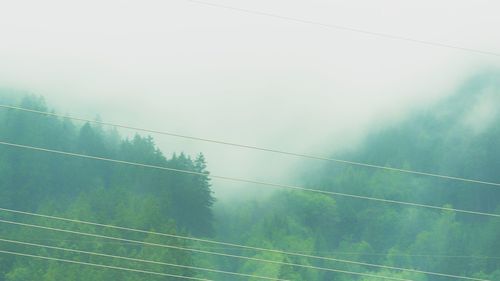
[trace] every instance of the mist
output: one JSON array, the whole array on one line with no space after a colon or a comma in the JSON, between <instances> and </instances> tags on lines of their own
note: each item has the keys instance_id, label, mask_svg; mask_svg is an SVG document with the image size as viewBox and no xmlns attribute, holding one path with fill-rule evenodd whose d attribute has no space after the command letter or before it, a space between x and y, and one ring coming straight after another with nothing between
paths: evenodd
<instances>
[{"instance_id":1,"label":"mist","mask_svg":"<svg viewBox=\"0 0 500 281\"><path fill-rule=\"evenodd\" d=\"M299 1L187 0L103 1L22 0L0 2L0 104L47 110L72 117L101 120L108 123L281 151L371 164L363 167L194 140L112 127L0 108L0 281L150 280L243 280L346 281L403 280L425 281L470 280L499 280L500 224L500 69L499 2L486 0L470 1L321 0ZM244 179L240 181L224 181L220 177Z\"/></svg>"},{"instance_id":2,"label":"mist","mask_svg":"<svg viewBox=\"0 0 500 281\"><path fill-rule=\"evenodd\" d=\"M400 122L417 109L425 108L450 95L471 76L484 70L500 66L499 58L454 49L435 47L298 23L179 0L167 2L157 1L120 1L73 3L65 1L19 1L2 4L0 15L0 86L43 96L57 112L77 117L92 118L99 116L103 121L282 150L325 156L356 147L373 129ZM252 1L217 1L216 3L322 22L494 52L499 50L500 37L496 36L500 20L495 13L500 4L490 1L468 3L421 1L412 4L389 0L378 4L359 1ZM185 152L191 155L204 152L212 174L285 183L296 183L298 159L272 154L155 135L156 144L166 153ZM259 187L213 181L217 199L251 196L263 192ZM124 135L132 136L135 132L122 131ZM490 111L479 108L489 118ZM464 124L474 122L465 117Z\"/></svg>"}]
</instances>

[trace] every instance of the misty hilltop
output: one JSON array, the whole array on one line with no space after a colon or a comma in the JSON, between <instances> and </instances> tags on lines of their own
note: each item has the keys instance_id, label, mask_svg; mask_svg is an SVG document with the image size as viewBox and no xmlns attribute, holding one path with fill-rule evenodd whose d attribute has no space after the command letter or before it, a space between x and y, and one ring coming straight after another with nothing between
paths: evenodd
<instances>
[{"instance_id":1,"label":"misty hilltop","mask_svg":"<svg viewBox=\"0 0 500 281\"><path fill-rule=\"evenodd\" d=\"M500 281L500 38L498 34L500 1L346 1L342 0L274 1L185 0L177 1L105 1L24 0L2 2L0 10L0 281L258 281Z\"/></svg>"},{"instance_id":2,"label":"misty hilltop","mask_svg":"<svg viewBox=\"0 0 500 281\"><path fill-rule=\"evenodd\" d=\"M160 150L151 136L123 137L112 128L14 110L0 109L0 141L37 147L190 171L207 175L192 175L54 154L0 145L0 208L10 209L184 236L205 237L214 240L303 254L293 255L231 247L219 247L199 241L157 236L150 233L133 233L87 225L81 225L0 211L2 220L101 234L121 239L132 239L139 243L113 243L107 239L4 223L0 231L1 239L15 239L43 245L107 253L180 265L185 267L150 265L138 267L134 262L18 244L2 240L2 249L44 256L49 252L58 257L113 266L132 267L187 277L234 281L235 276L193 268L209 268L250 275L249 280L257 280L263 277L284 280L354 280L367 281L389 278L421 281L452 280L448 277L429 274L421 271L472 277L478 280L497 280L500 276L498 263L500 224L498 218L451 211L443 211L300 191L281 190L262 200L247 199L216 201L211 190L219 181L210 181L209 166L203 154L190 156L180 152ZM500 183L500 107L500 80L496 73L477 75L465 83L453 94L433 105L417 110L402 121L371 131L357 149L333 155L338 158L365 163L490 182ZM500 187L334 163L320 163L302 169L302 182L305 187L331 192L496 214L500 213ZM147 276L78 265L8 256L0 256L0 280L69 280L178 280L174 277ZM1 103L48 112L52 111L41 97L31 96L21 97L20 92L2 91ZM361 262L407 269L402 270L362 265ZM170 245L170 248L146 246L140 242ZM223 255L242 256L235 259ZM220 254L202 253L206 250Z\"/></svg>"},{"instance_id":3,"label":"misty hilltop","mask_svg":"<svg viewBox=\"0 0 500 281\"><path fill-rule=\"evenodd\" d=\"M218 210L219 221L227 221L227 217L239 225L256 225L243 242L265 241L279 248L290 247L285 241L303 241L296 250L309 253L328 253L329 257L352 259L407 268L420 269L497 280L500 276L497 254L500 250L500 224L497 218L400 206L337 196L309 196L295 192L278 192L269 201L249 203L244 208L245 212L239 216L235 207L228 204ZM369 134L357 150L338 154L333 157L352 161L471 179L496 183L500 182L500 80L496 72L486 75L479 75L468 81L452 95L438 103L414 112L402 122L381 128ZM500 188L494 186L359 167L330 162L319 169L315 167L311 170L304 172L304 182L310 188L348 194L483 212L500 213ZM388 276L421 280L449 280L449 278L416 274L392 274L384 272ZM342 276L338 274L326 274L321 277L302 275L305 280L354 280L353 276ZM238 233L232 224L223 224L224 233L234 233L226 239L237 239L247 232ZM344 270L360 268L355 266L336 266ZM245 216L249 209L253 216ZM367 277L358 280L373 280ZM281 226L273 231L275 225ZM321 265L334 264L326 262Z\"/></svg>"}]
</instances>

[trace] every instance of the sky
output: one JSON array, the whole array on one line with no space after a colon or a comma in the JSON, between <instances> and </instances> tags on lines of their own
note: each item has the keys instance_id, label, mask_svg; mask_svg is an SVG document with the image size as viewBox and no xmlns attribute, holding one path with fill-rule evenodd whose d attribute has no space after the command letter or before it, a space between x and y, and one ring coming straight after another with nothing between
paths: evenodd
<instances>
[{"instance_id":1,"label":"sky","mask_svg":"<svg viewBox=\"0 0 500 281\"><path fill-rule=\"evenodd\" d=\"M92 118L98 115L105 121L257 146L325 156L358 145L373 128L404 120L414 109L424 108L453 93L469 77L482 70L500 67L500 57L391 39L211 6L190 0L145 1L30 1L0 1L0 87L18 89L45 96L47 102L59 112L79 117ZM206 0L214 4L226 5L310 21L500 53L499 17L500 3L496 1L398 1L394 0L362 1L309 0L293 1L265 0L243 1ZM183 151L193 155L203 151L213 174L284 183L296 183L297 165L308 161L283 156L161 136L154 136L160 148L167 153ZM258 189L254 186L245 186L213 181L217 197L248 196Z\"/></svg>"}]
</instances>

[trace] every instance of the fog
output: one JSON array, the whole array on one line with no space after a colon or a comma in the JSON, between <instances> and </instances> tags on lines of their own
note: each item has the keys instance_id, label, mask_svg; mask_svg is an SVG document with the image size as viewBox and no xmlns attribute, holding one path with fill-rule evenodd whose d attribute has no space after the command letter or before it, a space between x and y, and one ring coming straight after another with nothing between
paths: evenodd
<instances>
[{"instance_id":1,"label":"fog","mask_svg":"<svg viewBox=\"0 0 500 281\"><path fill-rule=\"evenodd\" d=\"M500 57L385 38L208 6L185 0L159 1L49 1L11 1L0 4L0 86L42 95L58 112L78 117L93 118L98 115L105 121L263 147L325 156L357 145L372 128L400 121L417 108L423 108L453 93L468 77L484 70L500 66ZM500 37L498 33L500 4L494 1L420 1L413 3L398 1L274 1L212 1L211 2L286 16L469 48L500 53ZM296 183L297 164L306 160L224 146L153 135L160 148L167 153L184 151L192 155L202 151L206 156L212 174L286 183ZM249 196L258 188L213 181L216 197ZM484 102L477 110L485 113L484 119L489 121L490 103ZM126 136L135 133L122 131Z\"/></svg>"}]
</instances>

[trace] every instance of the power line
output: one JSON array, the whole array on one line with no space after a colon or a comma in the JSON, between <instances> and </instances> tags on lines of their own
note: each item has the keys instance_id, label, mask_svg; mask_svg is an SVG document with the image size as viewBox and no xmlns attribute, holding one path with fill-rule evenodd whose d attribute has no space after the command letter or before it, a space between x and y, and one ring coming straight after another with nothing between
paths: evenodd
<instances>
[{"instance_id":1,"label":"power line","mask_svg":"<svg viewBox=\"0 0 500 281\"><path fill-rule=\"evenodd\" d=\"M21 245L39 247L57 250L76 253L97 256L112 258L130 261L136 262L140 262L159 265L191 269L210 272L217 273L226 274L245 277L249 277L269 280L284 281L290 281L290 280L268 277L256 275L246 274L219 270L199 267L183 265L162 262L150 260L140 259L121 256L105 254L101 253L86 251L71 249L66 248L40 244L0 238L0 241L10 243Z\"/></svg>"},{"instance_id":2,"label":"power line","mask_svg":"<svg viewBox=\"0 0 500 281\"><path fill-rule=\"evenodd\" d=\"M292 256L316 259L351 264L388 269L395 270L406 271L430 275L448 277L460 279L487 281L487 280L442 273L431 272L413 269L409 269L397 267L381 265L355 261L342 259L311 255L302 253L290 252L279 250L257 247L248 246L231 243L214 241L210 240L190 237L150 231L104 224L60 217L14 210L10 209L0 208L0 211L4 211L13 213L63 221L108 228L128 231L145 234L162 236L172 238L181 239L199 242L221 245L243 249L269 252L282 254Z\"/></svg>"},{"instance_id":3,"label":"power line","mask_svg":"<svg viewBox=\"0 0 500 281\"><path fill-rule=\"evenodd\" d=\"M27 254L23 253L0 250L0 253L8 254L12 255L28 257L42 259L55 261L67 263L83 265L103 268L110 269L119 270L138 273L143 273L147 274L167 277L171 277L203 281L212 281L209 279L205 279L178 275L149 271L134 269L122 267L112 266L99 264L84 262L57 258L42 256Z\"/></svg>"},{"instance_id":4,"label":"power line","mask_svg":"<svg viewBox=\"0 0 500 281\"><path fill-rule=\"evenodd\" d=\"M384 252L369 252L371 253L363 252L350 252L336 251L330 250L332 251L306 251L284 252L288 255L308 253L321 254L351 255L370 256L380 256L403 257L413 257L436 258L445 258L452 259L450 258L465 259L500 259L500 257L494 256L463 255L455 255L433 254L396 254ZM90 244L96 242L92 240L70 239L42 238L31 239L37 241L45 241L68 242L77 242L85 244L85 243ZM230 247L202 246L195 246L199 249L206 250L221 250L228 251L237 249L237 246ZM135 243L123 242L98 242L101 244L129 245L131 245ZM253 250L252 248L248 249L242 248L238 250ZM219 243L217 241L207 240L215 243ZM191 237L182 237L186 239L191 239ZM329 258L320 256L317 258ZM404 270L414 270L412 269L401 269Z\"/></svg>"},{"instance_id":5,"label":"power line","mask_svg":"<svg viewBox=\"0 0 500 281\"><path fill-rule=\"evenodd\" d=\"M234 11L279 19L299 23L320 26L325 28L357 33L382 38L410 42L429 46L452 49L479 54L500 57L500 53L464 47L443 43L418 39L402 36L366 30L339 25L325 23L311 20L303 19L271 13L225 5L205 1L195 0L184 0L193 3L217 8L221 8Z\"/></svg>"},{"instance_id":6,"label":"power line","mask_svg":"<svg viewBox=\"0 0 500 281\"><path fill-rule=\"evenodd\" d=\"M362 167L378 169L395 172L411 174L421 176L425 176L449 180L459 181L496 187L500 187L500 183L493 182L446 175L404 169L366 163L326 157L293 152L242 144L212 139L186 135L172 132L162 131L142 128L126 125L76 117L65 116L60 114L30 109L2 104L0 104L0 108L9 109L55 117L91 123L125 129L174 137L223 145L246 149L255 150L290 156L311 159L338 163Z\"/></svg>"},{"instance_id":7,"label":"power line","mask_svg":"<svg viewBox=\"0 0 500 281\"><path fill-rule=\"evenodd\" d=\"M8 220L0 219L0 223L4 223L8 224L47 230L59 232L79 235L112 240L125 242L129 242L149 246L193 252L210 255L214 255L231 258L235 258L267 263L298 267L340 273L355 275L372 277L384 279L403 281L413 281L411 280L399 278L383 276L372 274L351 271L328 268L321 267L310 265L306 265L288 262L270 260L259 258L214 252L196 249L177 246L142 241L109 236L97 234L89 233L57 228L24 223Z\"/></svg>"},{"instance_id":8,"label":"power line","mask_svg":"<svg viewBox=\"0 0 500 281\"><path fill-rule=\"evenodd\" d=\"M387 203L416 207L426 208L444 211L451 211L468 214L486 216L500 218L500 214L489 213L466 210L416 203L394 200L379 198L343 193L307 188L300 186L272 183L260 181L215 175L211 174L211 178L237 182L251 183L252 184L267 186L273 188L288 189L311 192L327 195L338 196ZM36 151L52 153L62 155L82 158L109 162L123 164L145 168L149 168L173 172L182 173L199 176L208 177L208 175L204 173L152 165L126 161L107 158L74 153L37 147L12 143L0 141L0 145L32 150Z\"/></svg>"}]
</instances>

